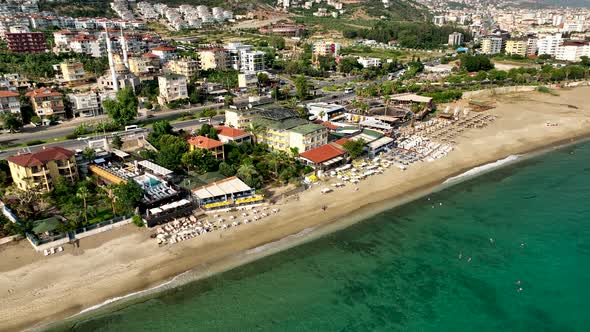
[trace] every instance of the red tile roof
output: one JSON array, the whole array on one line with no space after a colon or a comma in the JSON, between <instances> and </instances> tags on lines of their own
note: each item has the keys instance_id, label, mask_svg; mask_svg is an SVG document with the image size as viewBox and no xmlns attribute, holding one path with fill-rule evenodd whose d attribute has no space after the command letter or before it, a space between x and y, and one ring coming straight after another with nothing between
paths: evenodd
<instances>
[{"instance_id":1,"label":"red tile roof","mask_svg":"<svg viewBox=\"0 0 590 332\"><path fill-rule=\"evenodd\" d=\"M152 51L175 51L176 49L172 47L163 46L159 46L154 48L153 47Z\"/></svg>"},{"instance_id":2,"label":"red tile roof","mask_svg":"<svg viewBox=\"0 0 590 332\"><path fill-rule=\"evenodd\" d=\"M141 56L143 57L154 58L158 58L160 57L152 53L146 53Z\"/></svg>"},{"instance_id":3,"label":"red tile roof","mask_svg":"<svg viewBox=\"0 0 590 332\"><path fill-rule=\"evenodd\" d=\"M345 154L346 152L336 147L331 144L326 144L317 148L301 153L300 156L317 164L327 161Z\"/></svg>"},{"instance_id":4,"label":"red tile roof","mask_svg":"<svg viewBox=\"0 0 590 332\"><path fill-rule=\"evenodd\" d=\"M62 94L49 88L43 87L41 88L30 91L25 94L25 96L34 98L41 97L62 96Z\"/></svg>"},{"instance_id":5,"label":"red tile roof","mask_svg":"<svg viewBox=\"0 0 590 332\"><path fill-rule=\"evenodd\" d=\"M30 153L13 156L7 158L8 161L21 166L25 167L38 166L45 165L48 161L57 160L66 160L71 158L75 153L69 150L59 147L49 147L34 153Z\"/></svg>"},{"instance_id":6,"label":"red tile roof","mask_svg":"<svg viewBox=\"0 0 590 332\"><path fill-rule=\"evenodd\" d=\"M218 135L233 138L244 136L249 134L248 132L238 129L230 127L224 126L218 126L214 129L216 129L218 133Z\"/></svg>"},{"instance_id":7,"label":"red tile roof","mask_svg":"<svg viewBox=\"0 0 590 332\"><path fill-rule=\"evenodd\" d=\"M7 91L3 90L5 91L0 91L0 98L14 97L18 97L19 95L18 93L11 91Z\"/></svg>"},{"instance_id":8,"label":"red tile roof","mask_svg":"<svg viewBox=\"0 0 590 332\"><path fill-rule=\"evenodd\" d=\"M198 148L207 149L207 150L216 148L220 146L223 146L223 143L219 141L203 136L197 136L190 138L188 141L189 144L197 147Z\"/></svg>"},{"instance_id":9,"label":"red tile roof","mask_svg":"<svg viewBox=\"0 0 590 332\"><path fill-rule=\"evenodd\" d=\"M333 142L331 143L333 144L337 144L335 145L343 146L346 142L350 141L346 138L341 138Z\"/></svg>"}]
</instances>

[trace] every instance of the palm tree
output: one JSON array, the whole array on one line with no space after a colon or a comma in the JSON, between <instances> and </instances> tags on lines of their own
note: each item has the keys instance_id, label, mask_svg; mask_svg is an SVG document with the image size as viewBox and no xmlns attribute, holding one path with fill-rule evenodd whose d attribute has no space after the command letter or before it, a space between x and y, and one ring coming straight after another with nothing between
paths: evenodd
<instances>
[{"instance_id":1,"label":"palm tree","mask_svg":"<svg viewBox=\"0 0 590 332\"><path fill-rule=\"evenodd\" d=\"M87 199L90 195L88 188L84 187L81 187L77 190L76 195L77 197L83 200L83 209L85 222L87 225L88 221L88 217L87 212L88 212L87 205Z\"/></svg>"},{"instance_id":2,"label":"palm tree","mask_svg":"<svg viewBox=\"0 0 590 332\"><path fill-rule=\"evenodd\" d=\"M250 126L245 129L246 131L251 133L253 136L253 140L255 144L257 144L258 136L266 130L267 129L263 126L257 123L251 123Z\"/></svg>"}]
</instances>

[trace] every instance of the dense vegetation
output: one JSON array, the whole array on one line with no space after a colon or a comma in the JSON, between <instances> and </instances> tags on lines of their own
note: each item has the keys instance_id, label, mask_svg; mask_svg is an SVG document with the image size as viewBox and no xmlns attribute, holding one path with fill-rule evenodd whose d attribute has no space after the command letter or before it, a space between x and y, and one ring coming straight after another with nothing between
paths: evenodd
<instances>
[{"instance_id":1,"label":"dense vegetation","mask_svg":"<svg viewBox=\"0 0 590 332\"><path fill-rule=\"evenodd\" d=\"M89 73L96 75L102 75L108 68L108 61L106 57L98 58L94 58L84 54L70 53L65 53L55 54L51 52L34 54L19 54L4 51L0 53L0 74L9 73L18 73L32 80L45 79L50 79L54 78L55 73L52 66L69 59L76 59L83 63L85 70Z\"/></svg>"},{"instance_id":2,"label":"dense vegetation","mask_svg":"<svg viewBox=\"0 0 590 332\"><path fill-rule=\"evenodd\" d=\"M75 17L117 17L110 7L110 5L103 0L71 0L59 1L39 0L39 9L42 11L52 11L59 15Z\"/></svg>"},{"instance_id":3,"label":"dense vegetation","mask_svg":"<svg viewBox=\"0 0 590 332\"><path fill-rule=\"evenodd\" d=\"M448 42L448 35L454 32L459 32L463 33L465 37L465 41L469 41L470 37L469 33L460 28L448 25L439 27L431 23L419 22L403 22L379 21L372 29L351 29L344 32L344 36L348 38L353 38L360 37L374 40L385 43L392 41L397 41L400 46L405 48L426 49L432 49L440 47Z\"/></svg>"}]
</instances>

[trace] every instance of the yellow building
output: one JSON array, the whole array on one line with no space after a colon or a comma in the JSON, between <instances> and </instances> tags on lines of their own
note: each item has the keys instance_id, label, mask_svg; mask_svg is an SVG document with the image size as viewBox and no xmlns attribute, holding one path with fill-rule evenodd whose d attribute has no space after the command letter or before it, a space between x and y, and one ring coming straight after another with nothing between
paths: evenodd
<instances>
[{"instance_id":1,"label":"yellow building","mask_svg":"<svg viewBox=\"0 0 590 332\"><path fill-rule=\"evenodd\" d=\"M195 59L189 58L184 58L180 59L172 60L168 62L168 68L170 72L175 74L182 75L190 79L195 76L198 72L199 68L199 61Z\"/></svg>"},{"instance_id":2,"label":"yellow building","mask_svg":"<svg viewBox=\"0 0 590 332\"><path fill-rule=\"evenodd\" d=\"M513 55L519 55L523 57L527 55L528 40L519 40L513 39L515 40L508 40L506 43L506 48L505 50L506 54Z\"/></svg>"},{"instance_id":3,"label":"yellow building","mask_svg":"<svg viewBox=\"0 0 590 332\"><path fill-rule=\"evenodd\" d=\"M299 118L297 114L293 111L279 108L271 106L271 107L260 108L258 112L251 121L251 127L258 143L267 143L271 149L281 151L290 152L292 148L296 148L299 153L313 149L327 143L328 139L328 133L327 128L321 125L310 123L309 121Z\"/></svg>"},{"instance_id":4,"label":"yellow building","mask_svg":"<svg viewBox=\"0 0 590 332\"><path fill-rule=\"evenodd\" d=\"M244 130L250 127L250 123L251 121L257 113L257 110L253 109L230 109L225 111L225 123L230 126L237 129Z\"/></svg>"},{"instance_id":5,"label":"yellow building","mask_svg":"<svg viewBox=\"0 0 590 332\"><path fill-rule=\"evenodd\" d=\"M57 116L61 118L65 118L65 109L63 101L63 95L57 91L53 91L52 89L43 87L26 93L25 96L30 98L32 107L36 114L38 116L42 119L46 119L48 117L53 115Z\"/></svg>"},{"instance_id":6,"label":"yellow building","mask_svg":"<svg viewBox=\"0 0 590 332\"><path fill-rule=\"evenodd\" d=\"M12 178L17 188L24 190L28 190L32 188L38 188L47 191L51 190L59 177L63 177L73 182L78 178L78 174L75 153L69 150L59 147L49 147L34 153L21 154L7 158Z\"/></svg>"},{"instance_id":7,"label":"yellow building","mask_svg":"<svg viewBox=\"0 0 590 332\"><path fill-rule=\"evenodd\" d=\"M158 71L160 67L160 58L156 55L151 53L147 53L139 57L137 56L133 57L129 57L128 61L129 67L130 72L136 75L140 75L150 73L154 73Z\"/></svg>"},{"instance_id":8,"label":"yellow building","mask_svg":"<svg viewBox=\"0 0 590 332\"><path fill-rule=\"evenodd\" d=\"M229 55L228 51L222 48L215 48L211 49L207 49L201 50L197 53L199 54L200 70L210 70L208 69L224 70L228 69L229 65Z\"/></svg>"},{"instance_id":9,"label":"yellow building","mask_svg":"<svg viewBox=\"0 0 590 332\"><path fill-rule=\"evenodd\" d=\"M86 74L81 62L73 61L67 61L60 64L60 69L64 82L74 82L84 80Z\"/></svg>"}]
</instances>

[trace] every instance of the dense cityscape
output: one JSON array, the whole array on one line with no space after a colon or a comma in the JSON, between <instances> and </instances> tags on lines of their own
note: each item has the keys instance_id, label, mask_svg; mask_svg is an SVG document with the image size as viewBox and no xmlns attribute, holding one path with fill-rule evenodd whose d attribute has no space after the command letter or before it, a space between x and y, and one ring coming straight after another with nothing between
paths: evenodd
<instances>
[{"instance_id":1,"label":"dense cityscape","mask_svg":"<svg viewBox=\"0 0 590 332\"><path fill-rule=\"evenodd\" d=\"M588 85L590 74L590 8L561 6L544 1L426 0L204 1L202 5L180 0L156 1L115 0L109 3L59 0L2 0L0 8L0 243L25 243L42 260L61 256L100 234L145 234L144 242L157 249L195 240L288 219L294 207L335 213L330 197L361 195L391 173L408 174L466 152L464 136L495 129L498 121L521 121L495 109L502 100L495 94L523 92L558 98L562 90ZM570 128L556 118L538 117L545 128Z\"/></svg>"}]
</instances>

